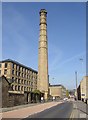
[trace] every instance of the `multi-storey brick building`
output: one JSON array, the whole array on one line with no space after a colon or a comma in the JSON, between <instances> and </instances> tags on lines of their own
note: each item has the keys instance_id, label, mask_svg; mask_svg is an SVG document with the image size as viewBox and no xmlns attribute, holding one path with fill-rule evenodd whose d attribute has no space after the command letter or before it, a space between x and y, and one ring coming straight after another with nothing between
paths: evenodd
<instances>
[{"instance_id":1,"label":"multi-storey brick building","mask_svg":"<svg viewBox=\"0 0 88 120\"><path fill-rule=\"evenodd\" d=\"M0 78L1 76L5 76L5 77L8 81L10 84L10 90L9 88L7 92L10 93L7 95L11 95L12 93L12 96L20 94L21 96L21 94L25 96L23 97L27 100L22 100L25 102L31 102L32 98L31 99L33 91L36 90L37 90L37 76L38 72L37 71L32 69L17 62L9 59L5 60L0 62ZM3 95L3 90L2 93ZM23 105L23 102L22 103Z\"/></svg>"},{"instance_id":2,"label":"multi-storey brick building","mask_svg":"<svg viewBox=\"0 0 88 120\"><path fill-rule=\"evenodd\" d=\"M31 91L35 91L33 90L37 89L37 71L34 70L15 61L8 59L6 60L5 60L1 62L0 63L0 76L4 75L8 80L9 82L13 82L12 85L12 89L14 92L18 92Z\"/></svg>"}]
</instances>

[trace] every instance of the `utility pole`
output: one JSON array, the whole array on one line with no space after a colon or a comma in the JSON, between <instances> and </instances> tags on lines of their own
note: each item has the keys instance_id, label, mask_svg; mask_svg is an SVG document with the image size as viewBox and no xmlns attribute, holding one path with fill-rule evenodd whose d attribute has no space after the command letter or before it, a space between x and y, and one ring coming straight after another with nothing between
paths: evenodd
<instances>
[{"instance_id":1,"label":"utility pole","mask_svg":"<svg viewBox=\"0 0 88 120\"><path fill-rule=\"evenodd\" d=\"M76 96L78 101L78 97L77 88L77 71L75 71L75 75L76 85L76 93L77 95Z\"/></svg>"},{"instance_id":2,"label":"utility pole","mask_svg":"<svg viewBox=\"0 0 88 120\"><path fill-rule=\"evenodd\" d=\"M83 58L78 59L81 61L82 65L82 70L81 70L83 74Z\"/></svg>"}]
</instances>

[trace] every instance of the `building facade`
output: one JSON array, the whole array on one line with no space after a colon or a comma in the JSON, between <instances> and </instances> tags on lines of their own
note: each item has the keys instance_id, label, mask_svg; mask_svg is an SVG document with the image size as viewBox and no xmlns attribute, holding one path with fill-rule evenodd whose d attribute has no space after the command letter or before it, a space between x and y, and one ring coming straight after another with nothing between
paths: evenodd
<instances>
[{"instance_id":1,"label":"building facade","mask_svg":"<svg viewBox=\"0 0 88 120\"><path fill-rule=\"evenodd\" d=\"M80 83L80 88L81 96L81 100L85 102L88 102L88 76L84 76L81 82Z\"/></svg>"},{"instance_id":2,"label":"building facade","mask_svg":"<svg viewBox=\"0 0 88 120\"><path fill-rule=\"evenodd\" d=\"M15 61L8 59L6 60L5 60L1 62L0 63L0 76L4 75L8 80L9 82L13 82L12 84L12 88L14 92L21 92L19 93L26 91L31 91L31 92L35 90L36 88L37 90L37 71L34 70L19 63Z\"/></svg>"},{"instance_id":3,"label":"building facade","mask_svg":"<svg viewBox=\"0 0 88 120\"><path fill-rule=\"evenodd\" d=\"M32 98L32 94L34 90L37 90L37 76L38 72L37 71L32 69L17 62L9 59L5 60L0 62L0 77L5 76L5 77L10 84L10 87L12 88L8 89L8 93L16 95L17 94L21 94L19 95L27 93L26 96L27 96L26 100L27 98L26 102L31 102Z\"/></svg>"},{"instance_id":4,"label":"building facade","mask_svg":"<svg viewBox=\"0 0 88 120\"><path fill-rule=\"evenodd\" d=\"M45 9L41 9L39 15L40 13L40 25L39 23L40 27L39 44L39 52L38 56L39 54L38 65L38 82L37 86L38 90L40 90L44 95L44 100L46 100L47 102L48 96L49 83L48 78L48 48L47 33L47 23L46 19L47 15L47 11Z\"/></svg>"},{"instance_id":5,"label":"building facade","mask_svg":"<svg viewBox=\"0 0 88 120\"><path fill-rule=\"evenodd\" d=\"M64 86L60 85L50 85L49 88L49 92L50 98L51 100L54 96L55 99L62 99L66 97L66 88Z\"/></svg>"},{"instance_id":6,"label":"building facade","mask_svg":"<svg viewBox=\"0 0 88 120\"><path fill-rule=\"evenodd\" d=\"M79 85L77 89L77 99L80 100L81 100L81 96L80 85Z\"/></svg>"}]
</instances>

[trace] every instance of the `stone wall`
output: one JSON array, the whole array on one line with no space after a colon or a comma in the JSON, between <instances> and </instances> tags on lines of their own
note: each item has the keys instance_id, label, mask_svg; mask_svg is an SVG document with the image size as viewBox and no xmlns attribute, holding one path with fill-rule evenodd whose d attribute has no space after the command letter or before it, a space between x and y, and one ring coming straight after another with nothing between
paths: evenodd
<instances>
[{"instance_id":1,"label":"stone wall","mask_svg":"<svg viewBox=\"0 0 88 120\"><path fill-rule=\"evenodd\" d=\"M1 81L0 79L0 83L2 83L2 107L7 107L8 105L8 99L9 101L8 94L9 96L8 92L9 88L9 84L3 77Z\"/></svg>"},{"instance_id":2,"label":"stone wall","mask_svg":"<svg viewBox=\"0 0 88 120\"><path fill-rule=\"evenodd\" d=\"M10 93L8 97L9 98L8 101L9 99L8 103L8 107L17 106L15 105L20 105L24 104L24 94L16 94Z\"/></svg>"},{"instance_id":3,"label":"stone wall","mask_svg":"<svg viewBox=\"0 0 88 120\"><path fill-rule=\"evenodd\" d=\"M18 105L27 104L28 102L28 94L31 94L29 93L20 94L14 93L10 93L9 91L11 88L11 86L6 78L0 78L0 87L1 85L0 89L2 89L2 96L0 98L0 103L2 103L2 106L0 106L4 108L7 107L12 107ZM31 102L30 100L29 102Z\"/></svg>"}]
</instances>

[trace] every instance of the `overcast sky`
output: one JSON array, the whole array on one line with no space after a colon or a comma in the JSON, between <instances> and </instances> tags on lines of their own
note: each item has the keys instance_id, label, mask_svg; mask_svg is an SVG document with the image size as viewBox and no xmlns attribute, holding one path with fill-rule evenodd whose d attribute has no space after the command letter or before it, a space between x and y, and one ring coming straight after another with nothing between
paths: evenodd
<instances>
[{"instance_id":1,"label":"overcast sky","mask_svg":"<svg viewBox=\"0 0 88 120\"><path fill-rule=\"evenodd\" d=\"M42 8L46 9L48 13L47 16L47 24L48 44L48 56L50 83L53 84L62 84L69 89L71 89L75 88L75 71L79 72L78 73L78 85L85 74L85 66L86 38L86 4L84 3L64 3L66 2L60 3L61 2L55 3L34 3L28 2L30 3L25 3L19 2L21 3L3 3L2 10L2 23L3 21L2 27L3 37L2 35L3 41L3 46L2 44L3 50L3 59L10 59L15 60L19 62L36 70L38 70L38 50L39 30L39 12ZM82 57L83 61L78 60Z\"/></svg>"}]
</instances>

